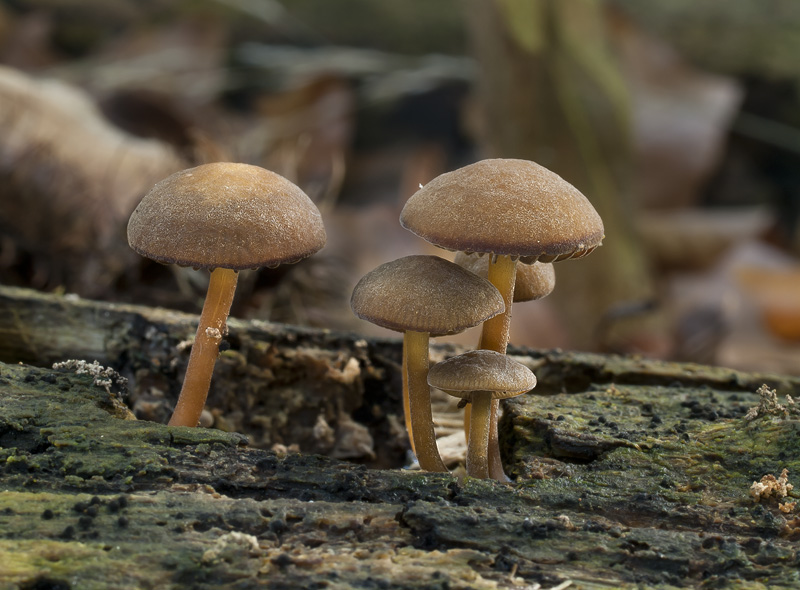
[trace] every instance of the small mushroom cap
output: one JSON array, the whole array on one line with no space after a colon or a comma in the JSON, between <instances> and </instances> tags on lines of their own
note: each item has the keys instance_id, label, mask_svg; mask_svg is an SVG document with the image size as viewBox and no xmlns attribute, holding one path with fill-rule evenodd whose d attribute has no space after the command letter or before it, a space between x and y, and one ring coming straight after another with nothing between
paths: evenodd
<instances>
[{"instance_id":1,"label":"small mushroom cap","mask_svg":"<svg viewBox=\"0 0 800 590\"><path fill-rule=\"evenodd\" d=\"M513 297L513 302L525 302L540 299L550 294L555 286L555 271L552 263L535 262L531 264L517 264L516 269L515 287ZM467 254L463 252L457 252L453 262L483 278L487 278L490 255L482 255L477 253Z\"/></svg>"},{"instance_id":2,"label":"small mushroom cap","mask_svg":"<svg viewBox=\"0 0 800 590\"><path fill-rule=\"evenodd\" d=\"M471 400L473 392L480 391L491 392L494 399L514 397L534 388L537 381L535 376L529 368L501 353L487 350L473 350L440 362L433 366L428 373L428 384L440 389L455 397Z\"/></svg>"},{"instance_id":3,"label":"small mushroom cap","mask_svg":"<svg viewBox=\"0 0 800 590\"><path fill-rule=\"evenodd\" d=\"M129 245L139 254L160 262L210 269L219 267L239 270L297 262L322 248L327 240L319 210L301 189L283 177L260 167L241 163L211 163L178 172L157 183L138 205L127 224Z\"/></svg>"},{"instance_id":4,"label":"small mushroom cap","mask_svg":"<svg viewBox=\"0 0 800 590\"><path fill-rule=\"evenodd\" d=\"M431 243L451 251L489 253L519 257L525 262L541 261L550 262L586 255L600 244L605 235L602 220L586 197L558 175L533 162L514 159L489 159L440 175L411 196L401 213L400 220L402 226Z\"/></svg>"},{"instance_id":5,"label":"small mushroom cap","mask_svg":"<svg viewBox=\"0 0 800 590\"><path fill-rule=\"evenodd\" d=\"M356 316L383 327L396 331L428 332L432 337L459 333L503 312L505 307L501 294L491 283L451 262L436 256L415 255L401 258L381 265L363 276L354 289L351 299L351 308Z\"/></svg>"}]
</instances>

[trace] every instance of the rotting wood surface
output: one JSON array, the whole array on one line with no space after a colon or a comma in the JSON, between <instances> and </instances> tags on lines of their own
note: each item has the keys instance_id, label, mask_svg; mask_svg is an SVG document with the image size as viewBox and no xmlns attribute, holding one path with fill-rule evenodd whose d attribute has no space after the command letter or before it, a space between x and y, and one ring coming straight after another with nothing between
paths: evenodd
<instances>
[{"instance_id":1,"label":"rotting wood surface","mask_svg":"<svg viewBox=\"0 0 800 590\"><path fill-rule=\"evenodd\" d=\"M621 357L511 349L511 353L538 373L537 390L507 404L501 432L508 471L518 479L511 485L396 469L380 469L310 453L279 454L246 444L254 437L211 429L170 428L153 421L132 420L116 394L94 384L90 376L51 370L50 362L78 357L100 361L133 378L132 397L146 383L159 382L169 400L185 359L170 349L193 332L193 317L160 310L97 303L4 288L0 292L0 342L4 363L0 372L0 588L536 588L664 588L677 587L800 588L800 510L782 511L774 498L755 502L748 492L753 481L788 468L790 483L800 469L800 421L774 415L745 422L742 415L759 401L755 390L763 383L795 396L799 379ZM396 388L399 341L362 341L355 336L231 321L230 352L223 354L218 380L235 390L237 376L253 377L254 350L272 350L281 363L268 364L276 382L301 393L313 411L292 413L291 420L315 419L323 390L330 389L329 402L373 433L375 450L386 442L389 415L399 403ZM319 370L312 386L308 360L290 352L313 349L312 358L342 370L353 357L359 364L346 378ZM366 413L380 390L388 396L379 409ZM449 347L436 347L435 358L454 353Z\"/></svg>"}]
</instances>

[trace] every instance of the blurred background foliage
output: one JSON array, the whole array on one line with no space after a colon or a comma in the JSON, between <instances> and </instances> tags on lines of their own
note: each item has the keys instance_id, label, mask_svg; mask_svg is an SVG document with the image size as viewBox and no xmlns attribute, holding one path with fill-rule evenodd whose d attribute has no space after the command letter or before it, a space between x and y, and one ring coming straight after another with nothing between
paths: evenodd
<instances>
[{"instance_id":1,"label":"blurred background foliage","mask_svg":"<svg viewBox=\"0 0 800 590\"><path fill-rule=\"evenodd\" d=\"M173 171L207 161L230 159L266 166L297 182L322 208L331 243L315 257L292 267L243 274L234 315L381 334L349 313L349 294L358 277L382 262L413 253L445 254L398 227L399 210L419 185L441 173L485 157L522 157L550 167L584 192L605 219L606 244L585 260L558 263L556 293L547 299L515 308L512 344L632 353L755 369L800 373L800 199L800 97L799 93L800 6L790 0L436 0L186 0L6 0L0 3L0 282L40 289L196 311L203 297L205 274L151 264L130 252L125 239L127 216L150 186Z\"/></svg>"}]
</instances>

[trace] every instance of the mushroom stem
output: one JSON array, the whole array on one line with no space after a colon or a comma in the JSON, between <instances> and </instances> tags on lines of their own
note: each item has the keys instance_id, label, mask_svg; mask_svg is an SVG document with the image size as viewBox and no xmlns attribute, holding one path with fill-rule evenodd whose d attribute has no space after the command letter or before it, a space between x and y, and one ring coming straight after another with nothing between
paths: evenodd
<instances>
[{"instance_id":1,"label":"mushroom stem","mask_svg":"<svg viewBox=\"0 0 800 590\"><path fill-rule=\"evenodd\" d=\"M484 322L481 335L480 348L505 354L508 342L515 281L517 260L509 256L501 255L490 261L487 277L489 281L498 289L502 296L505 304L505 311Z\"/></svg>"},{"instance_id":2,"label":"mushroom stem","mask_svg":"<svg viewBox=\"0 0 800 590\"><path fill-rule=\"evenodd\" d=\"M411 415L408 384L407 361L407 346L404 338L402 350L402 366L401 370L402 374L402 389L403 405L405 424L412 453L415 453L415 448L413 436L413 429L411 421Z\"/></svg>"},{"instance_id":3,"label":"mushroom stem","mask_svg":"<svg viewBox=\"0 0 800 590\"><path fill-rule=\"evenodd\" d=\"M169 426L188 426L193 427L197 425L207 397L214 367L219 351L219 345L226 330L226 322L232 302L238 278L237 271L224 268L216 268L211 272L207 295L205 300L182 388L173 414L169 422Z\"/></svg>"},{"instance_id":4,"label":"mushroom stem","mask_svg":"<svg viewBox=\"0 0 800 590\"><path fill-rule=\"evenodd\" d=\"M430 471L446 472L447 470L439 454L436 442L431 409L430 387L427 382L427 376L429 368L429 332L406 331L404 335L404 346L407 358L407 372L410 414L414 446L419 464L423 470Z\"/></svg>"},{"instance_id":5,"label":"mushroom stem","mask_svg":"<svg viewBox=\"0 0 800 590\"><path fill-rule=\"evenodd\" d=\"M516 274L516 268L517 260L509 256L498 256L490 261L487 278L500 292L505 304L505 311L484 323L479 348L489 350L505 354L508 342ZM510 481L503 469L499 446L498 433L498 418L499 400L491 400L488 446L489 475L494 479L506 482Z\"/></svg>"},{"instance_id":6,"label":"mushroom stem","mask_svg":"<svg viewBox=\"0 0 800 590\"><path fill-rule=\"evenodd\" d=\"M477 391L472 393L471 405L470 433L466 461L467 474L472 477L484 479L489 478L489 466L487 452L490 428L490 409L493 402L491 393L487 391Z\"/></svg>"},{"instance_id":7,"label":"mushroom stem","mask_svg":"<svg viewBox=\"0 0 800 590\"><path fill-rule=\"evenodd\" d=\"M498 481L505 482L513 481L508 477L503 468L499 444L498 418L499 404L499 399L491 399L489 415L489 435L487 447L487 451L489 463L489 473L492 478Z\"/></svg>"}]
</instances>

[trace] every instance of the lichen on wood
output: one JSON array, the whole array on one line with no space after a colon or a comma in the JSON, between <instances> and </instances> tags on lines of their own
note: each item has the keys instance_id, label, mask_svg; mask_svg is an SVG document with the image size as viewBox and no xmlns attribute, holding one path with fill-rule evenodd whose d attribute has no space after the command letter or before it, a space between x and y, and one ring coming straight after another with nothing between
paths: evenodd
<instances>
[{"instance_id":1,"label":"lichen on wood","mask_svg":"<svg viewBox=\"0 0 800 590\"><path fill-rule=\"evenodd\" d=\"M800 423L793 417L764 415L746 422L743 415L758 402L761 384L796 397L799 379L624 357L511 348L509 353L535 371L540 383L534 391L506 404L500 431L508 472L516 477L513 485L398 469L377 469L312 453L281 454L248 445L248 436L205 428L171 428L152 421L126 419L117 391L93 384L93 376L51 370L44 355L40 365L0 363L0 587L127 588L375 588L548 588L571 582L570 588L708 587L785 588L798 587L800 514L781 510L777 497L752 498L751 483L786 469L789 483L800 473ZM148 365L155 340L136 345L135 339L156 328L165 350L192 332L190 318L165 312L5 291L1 310L20 319L35 299L67 327L84 318L83 330L97 333L82 342L106 342L101 363L135 376L171 378L169 363ZM364 391L394 388L400 341L363 341L353 335L298 330L259 323L233 322L230 339L239 370L253 358L242 352L276 342L285 368L296 370L290 347L317 347L319 358L337 359L359 349L358 365L380 367ZM456 354L456 348L436 346L434 359ZM400 410L399 395L383 411ZM222 371L223 383L242 373Z\"/></svg>"}]
</instances>

